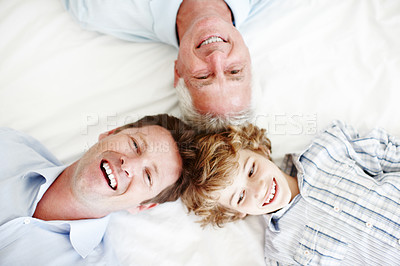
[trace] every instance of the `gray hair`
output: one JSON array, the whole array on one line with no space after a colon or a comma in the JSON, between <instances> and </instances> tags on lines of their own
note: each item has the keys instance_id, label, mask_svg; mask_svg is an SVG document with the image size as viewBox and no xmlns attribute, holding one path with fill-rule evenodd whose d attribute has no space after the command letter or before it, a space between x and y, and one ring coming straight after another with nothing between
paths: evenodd
<instances>
[{"instance_id":1,"label":"gray hair","mask_svg":"<svg viewBox=\"0 0 400 266\"><path fill-rule=\"evenodd\" d=\"M183 78L179 78L176 88L177 96L178 96L180 109L182 114L182 118L185 122L201 131L217 131L225 128L229 125L240 125L246 123L248 123L253 116L253 108L251 107L239 112L225 114L223 115L219 114L207 113L203 114L197 111L193 104L192 98Z\"/></svg>"}]
</instances>

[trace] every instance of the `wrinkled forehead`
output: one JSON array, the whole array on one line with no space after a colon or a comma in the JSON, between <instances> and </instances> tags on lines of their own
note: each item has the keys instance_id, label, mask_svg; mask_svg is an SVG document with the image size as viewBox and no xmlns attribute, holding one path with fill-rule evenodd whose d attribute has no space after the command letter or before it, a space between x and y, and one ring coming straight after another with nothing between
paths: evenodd
<instances>
[{"instance_id":1,"label":"wrinkled forehead","mask_svg":"<svg viewBox=\"0 0 400 266\"><path fill-rule=\"evenodd\" d=\"M250 82L246 82L245 84L230 84L223 87L218 84L212 85L206 88L199 89L195 89L191 90L193 105L200 113L212 113L218 115L223 115L233 113L239 113L251 108L251 100L252 94Z\"/></svg>"}]
</instances>

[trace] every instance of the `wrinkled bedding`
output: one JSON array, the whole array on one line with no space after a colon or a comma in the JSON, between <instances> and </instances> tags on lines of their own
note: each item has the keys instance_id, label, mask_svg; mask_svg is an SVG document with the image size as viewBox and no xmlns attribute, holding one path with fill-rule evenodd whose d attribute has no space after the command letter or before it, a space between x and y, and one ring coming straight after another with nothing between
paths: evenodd
<instances>
[{"instance_id":1,"label":"wrinkled bedding","mask_svg":"<svg viewBox=\"0 0 400 266\"><path fill-rule=\"evenodd\" d=\"M272 156L278 164L286 152L298 152L307 147L311 139L335 119L340 119L364 131L375 126L383 127L396 136L400 136L400 3L396 0L340 0L336 1L320 0L297 1L283 0L269 0L264 9L241 29L251 54L258 102L253 122L267 129L272 143ZM83 31L63 9L59 1L41 0L2 0L0 6L0 126L11 127L28 133L40 140L64 163L72 163L94 143L100 133L149 114L168 113L180 116L173 84L173 63L178 52L172 47L157 43L131 43L93 32ZM195 217L187 214L179 200L136 215L121 212L113 216L108 234L123 265L264 265L263 242L264 223L258 217L250 217L221 229L211 228L201 229Z\"/></svg>"}]
</instances>

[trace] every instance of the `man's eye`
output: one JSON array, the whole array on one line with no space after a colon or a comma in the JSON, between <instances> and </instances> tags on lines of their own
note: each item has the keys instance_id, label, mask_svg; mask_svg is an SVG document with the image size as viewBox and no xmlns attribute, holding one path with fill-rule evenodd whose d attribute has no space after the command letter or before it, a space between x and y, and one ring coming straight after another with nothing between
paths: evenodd
<instances>
[{"instance_id":1,"label":"man's eye","mask_svg":"<svg viewBox=\"0 0 400 266\"><path fill-rule=\"evenodd\" d=\"M242 71L240 70L231 70L230 73L231 74L235 75L236 74L240 73Z\"/></svg>"},{"instance_id":2,"label":"man's eye","mask_svg":"<svg viewBox=\"0 0 400 266\"><path fill-rule=\"evenodd\" d=\"M140 153L140 151L139 146L135 139L132 138L132 143L134 148L136 152Z\"/></svg>"},{"instance_id":3,"label":"man's eye","mask_svg":"<svg viewBox=\"0 0 400 266\"><path fill-rule=\"evenodd\" d=\"M149 172L149 171L146 170L145 173L146 177L148 181L149 186L152 186L153 184L152 178Z\"/></svg>"},{"instance_id":4,"label":"man's eye","mask_svg":"<svg viewBox=\"0 0 400 266\"><path fill-rule=\"evenodd\" d=\"M201 79L199 80L203 79L206 79L210 76L208 75L202 75L197 77L195 78L197 79Z\"/></svg>"},{"instance_id":5,"label":"man's eye","mask_svg":"<svg viewBox=\"0 0 400 266\"><path fill-rule=\"evenodd\" d=\"M248 177L251 177L254 173L255 164L253 162L253 164L250 170L249 169Z\"/></svg>"},{"instance_id":6,"label":"man's eye","mask_svg":"<svg viewBox=\"0 0 400 266\"><path fill-rule=\"evenodd\" d=\"M239 205L243 200L245 196L245 190L244 190L240 193L237 204Z\"/></svg>"}]
</instances>

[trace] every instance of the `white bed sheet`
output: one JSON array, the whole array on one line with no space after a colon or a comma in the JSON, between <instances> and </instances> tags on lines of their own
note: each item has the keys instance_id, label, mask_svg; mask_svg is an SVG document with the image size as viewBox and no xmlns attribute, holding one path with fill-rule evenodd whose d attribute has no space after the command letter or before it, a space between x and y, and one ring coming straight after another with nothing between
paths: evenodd
<instances>
[{"instance_id":1,"label":"white bed sheet","mask_svg":"<svg viewBox=\"0 0 400 266\"><path fill-rule=\"evenodd\" d=\"M279 163L285 153L301 151L318 132L322 130L334 119L340 119L364 131L376 126L384 127L394 135L400 136L400 2L396 0L379 1L367 0L306 0L302 1L270 0L261 12L241 29L249 47L260 93L255 123L268 129L273 145L273 158ZM7 126L29 133L41 141L65 163L71 163L96 141L99 133L150 114L167 113L180 115L173 85L173 62L178 52L167 45L152 43L142 44L125 42L112 37L82 30L63 9L59 1L45 0L0 0L0 126ZM228 226L222 229L200 228L193 215L188 215L178 200L136 215L121 213L114 216L108 232L123 265L263 265L263 222L255 216Z\"/></svg>"}]
</instances>

